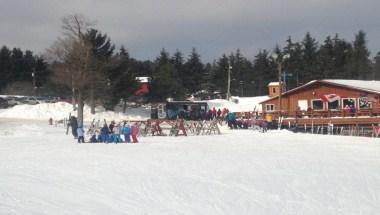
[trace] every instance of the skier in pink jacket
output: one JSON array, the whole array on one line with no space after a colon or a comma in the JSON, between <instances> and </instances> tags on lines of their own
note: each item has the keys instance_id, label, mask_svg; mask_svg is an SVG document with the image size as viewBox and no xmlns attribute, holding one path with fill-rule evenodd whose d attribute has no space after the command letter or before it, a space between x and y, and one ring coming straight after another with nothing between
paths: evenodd
<instances>
[{"instance_id":1,"label":"skier in pink jacket","mask_svg":"<svg viewBox=\"0 0 380 215\"><path fill-rule=\"evenodd\" d=\"M133 126L132 124L131 130L132 142L134 143L138 143L137 137L138 131L138 127L136 122Z\"/></svg>"}]
</instances>

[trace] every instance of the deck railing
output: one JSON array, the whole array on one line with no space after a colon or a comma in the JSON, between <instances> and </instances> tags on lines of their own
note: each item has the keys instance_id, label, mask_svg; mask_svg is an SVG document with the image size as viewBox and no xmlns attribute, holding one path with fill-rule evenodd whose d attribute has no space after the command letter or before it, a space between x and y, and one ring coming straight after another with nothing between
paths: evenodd
<instances>
[{"instance_id":1,"label":"deck railing","mask_svg":"<svg viewBox=\"0 0 380 215\"><path fill-rule=\"evenodd\" d=\"M314 110L308 111L281 111L281 116L285 118L321 118L342 117L373 117L380 116L380 108L373 108L371 109L360 109L354 112L346 112L343 110L333 110L313 111ZM278 118L280 114L279 112L268 112L264 114L266 115L270 115L273 119L278 119Z\"/></svg>"}]
</instances>

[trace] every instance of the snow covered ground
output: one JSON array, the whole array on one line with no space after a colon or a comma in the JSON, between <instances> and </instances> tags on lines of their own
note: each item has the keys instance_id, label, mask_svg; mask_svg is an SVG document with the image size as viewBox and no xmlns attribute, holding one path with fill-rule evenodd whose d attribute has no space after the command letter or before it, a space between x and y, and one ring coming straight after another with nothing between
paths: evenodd
<instances>
[{"instance_id":1,"label":"snow covered ground","mask_svg":"<svg viewBox=\"0 0 380 215\"><path fill-rule=\"evenodd\" d=\"M139 144L77 144L70 135L65 135L62 127L47 126L47 121L30 121L1 118L0 123L0 214L160 214L164 215L193 214L253 214L278 215L283 214L296 215L315 214L374 215L380 213L380 139L370 138L295 134L284 131L272 131L261 133L250 130L233 130L223 129L223 135L178 137L142 137Z\"/></svg>"},{"instance_id":2,"label":"snow covered ground","mask_svg":"<svg viewBox=\"0 0 380 215\"><path fill-rule=\"evenodd\" d=\"M7 109L0 109L0 118L17 119L21 119L42 120L47 121L50 117L54 120L61 120L70 116L68 115L76 115L76 111L73 111L72 105L68 103L64 102L58 102L56 103L45 103L34 105L17 105L11 108ZM107 111L101 107L96 107L96 114L91 114L91 110L89 106L85 104L84 111L84 121L101 120L105 119L108 121L114 120L118 121L127 120L145 120L150 117L150 109L138 108L128 108L125 114L120 112Z\"/></svg>"}]
</instances>

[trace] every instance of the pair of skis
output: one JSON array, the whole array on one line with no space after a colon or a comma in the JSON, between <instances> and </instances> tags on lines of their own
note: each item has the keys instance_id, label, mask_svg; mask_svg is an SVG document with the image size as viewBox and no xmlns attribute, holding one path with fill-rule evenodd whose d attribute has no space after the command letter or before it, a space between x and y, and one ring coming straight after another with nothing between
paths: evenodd
<instances>
[{"instance_id":1,"label":"pair of skis","mask_svg":"<svg viewBox=\"0 0 380 215\"><path fill-rule=\"evenodd\" d=\"M284 117L282 116L280 116L278 120L278 130L281 130L282 125Z\"/></svg>"}]
</instances>

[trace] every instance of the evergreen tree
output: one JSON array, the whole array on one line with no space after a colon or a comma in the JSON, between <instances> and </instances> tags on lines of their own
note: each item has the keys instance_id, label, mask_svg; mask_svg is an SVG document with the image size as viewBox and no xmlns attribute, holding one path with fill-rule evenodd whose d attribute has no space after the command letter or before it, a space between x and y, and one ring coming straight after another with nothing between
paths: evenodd
<instances>
[{"instance_id":1,"label":"evergreen tree","mask_svg":"<svg viewBox=\"0 0 380 215\"><path fill-rule=\"evenodd\" d=\"M115 105L121 101L123 101L123 112L127 111L126 110L126 106L127 100L133 96L138 87L138 84L136 80L137 75L134 69L133 64L133 60L129 57L129 53L125 49L121 49L119 53L115 57L111 59L111 63L112 62L107 70L107 79L109 82L108 87L110 88L106 91L109 92L108 98L106 101L109 108L113 108Z\"/></svg>"},{"instance_id":2,"label":"evergreen tree","mask_svg":"<svg viewBox=\"0 0 380 215\"><path fill-rule=\"evenodd\" d=\"M225 54L215 62L213 63L210 76L212 77L213 82L214 91L218 91L223 94L226 94L227 90L228 71L229 61L228 57Z\"/></svg>"},{"instance_id":3,"label":"evergreen tree","mask_svg":"<svg viewBox=\"0 0 380 215\"><path fill-rule=\"evenodd\" d=\"M24 55L22 50L18 48L13 48L13 49L11 52L11 66L12 66L11 70L12 80L17 81L23 81L27 79L26 67L25 66L24 59Z\"/></svg>"},{"instance_id":4,"label":"evergreen tree","mask_svg":"<svg viewBox=\"0 0 380 215\"><path fill-rule=\"evenodd\" d=\"M18 80L25 81L31 81L32 79L32 73L34 72L35 68L36 61L35 57L34 57L32 52L28 50L26 50L24 55L23 58L23 70L21 74L20 75L20 79Z\"/></svg>"},{"instance_id":5,"label":"evergreen tree","mask_svg":"<svg viewBox=\"0 0 380 215\"><path fill-rule=\"evenodd\" d=\"M355 78L351 76L349 69L350 60L352 55L352 48L351 44L344 40L339 38L340 37L336 34L334 38L333 39L333 47L334 55L333 53L334 70L334 74L333 74L327 78L333 78L350 79Z\"/></svg>"},{"instance_id":6,"label":"evergreen tree","mask_svg":"<svg viewBox=\"0 0 380 215\"><path fill-rule=\"evenodd\" d=\"M183 86L185 70L184 66L184 62L183 55L178 49L174 54L170 61L176 71L176 74L178 74L180 83L178 83L182 86Z\"/></svg>"},{"instance_id":7,"label":"evergreen tree","mask_svg":"<svg viewBox=\"0 0 380 215\"><path fill-rule=\"evenodd\" d=\"M168 53L164 50L162 50L159 57L155 60L155 68L152 79L150 94L151 100L156 101L163 101L169 97L177 99L183 99L184 94L182 90L183 89L180 83L180 78L178 73L175 67L170 61L170 57Z\"/></svg>"},{"instance_id":8,"label":"evergreen tree","mask_svg":"<svg viewBox=\"0 0 380 215\"><path fill-rule=\"evenodd\" d=\"M200 55L197 52L195 48L193 48L191 53L185 64L185 71L184 75L183 84L188 93L194 93L200 90L205 76L204 73L204 66L200 59Z\"/></svg>"},{"instance_id":9,"label":"evergreen tree","mask_svg":"<svg viewBox=\"0 0 380 215\"><path fill-rule=\"evenodd\" d=\"M264 49L265 50L260 50L258 54L255 57L253 65L253 69L255 76L254 81L255 85L255 95L259 96L268 94L268 90L267 86L269 82L276 80L278 80L277 75L276 64L272 61L270 59L268 51Z\"/></svg>"},{"instance_id":10,"label":"evergreen tree","mask_svg":"<svg viewBox=\"0 0 380 215\"><path fill-rule=\"evenodd\" d=\"M284 74L285 72L288 76L285 77L286 86L287 90L297 87L300 85L299 76L302 72L303 70L302 63L303 65L302 56L302 48L301 44L297 42L293 42L290 35L286 41L286 45L283 50L283 54L287 54L290 56L285 63Z\"/></svg>"},{"instance_id":11,"label":"evergreen tree","mask_svg":"<svg viewBox=\"0 0 380 215\"><path fill-rule=\"evenodd\" d=\"M212 64L208 63L207 63L204 68L204 77L203 82L201 88L205 90L207 95L208 96L214 92L216 88L216 86L213 79L212 68Z\"/></svg>"},{"instance_id":12,"label":"evergreen tree","mask_svg":"<svg viewBox=\"0 0 380 215\"><path fill-rule=\"evenodd\" d=\"M117 56L126 57L128 60L129 58L129 54L127 50L125 49L124 45L122 45L118 53L117 52Z\"/></svg>"},{"instance_id":13,"label":"evergreen tree","mask_svg":"<svg viewBox=\"0 0 380 215\"><path fill-rule=\"evenodd\" d=\"M162 65L170 63L170 54L164 49L163 48L160 52L160 56L157 58L155 63L159 65Z\"/></svg>"},{"instance_id":14,"label":"evergreen tree","mask_svg":"<svg viewBox=\"0 0 380 215\"><path fill-rule=\"evenodd\" d=\"M374 56L373 72L372 79L375 80L380 80L380 53L379 51L375 57Z\"/></svg>"},{"instance_id":15,"label":"evergreen tree","mask_svg":"<svg viewBox=\"0 0 380 215\"><path fill-rule=\"evenodd\" d=\"M253 94L254 89L252 88L252 84L254 81L253 76L254 76L252 67L251 62L246 59L241 53L239 49L235 52L237 53L232 53L229 57L232 68L231 79L231 94L233 95L242 96L249 95Z\"/></svg>"},{"instance_id":16,"label":"evergreen tree","mask_svg":"<svg viewBox=\"0 0 380 215\"><path fill-rule=\"evenodd\" d=\"M302 42L303 62L303 70L302 74L300 78L302 83L306 83L307 82L315 79L319 79L322 75L320 71L319 71L317 58L318 50L318 44L314 38L313 39L308 31Z\"/></svg>"},{"instance_id":17,"label":"evergreen tree","mask_svg":"<svg viewBox=\"0 0 380 215\"><path fill-rule=\"evenodd\" d=\"M366 35L364 31L360 31L355 35L355 39L353 43L353 49L351 62L352 62L350 70L351 70L351 77L356 78L361 80L365 80L369 78L370 74L370 62L369 57L370 53L367 48L366 45Z\"/></svg>"},{"instance_id":18,"label":"evergreen tree","mask_svg":"<svg viewBox=\"0 0 380 215\"><path fill-rule=\"evenodd\" d=\"M3 46L0 51L0 90L4 89L12 80L11 71L11 51L5 46Z\"/></svg>"},{"instance_id":19,"label":"evergreen tree","mask_svg":"<svg viewBox=\"0 0 380 215\"><path fill-rule=\"evenodd\" d=\"M50 74L50 70L48 69L48 65L44 60L42 57L35 57L34 67L33 70L35 78L35 87L39 88L46 84L49 80Z\"/></svg>"},{"instance_id":20,"label":"evergreen tree","mask_svg":"<svg viewBox=\"0 0 380 215\"><path fill-rule=\"evenodd\" d=\"M91 109L91 113L94 114L95 112L95 94L98 98L101 97L106 98L113 105L118 102L119 98L115 97L114 98L115 94L103 93L107 91L107 80L111 83L110 87L111 92L116 90L111 88L114 87L119 88L114 84L116 80L120 80L115 78L115 76L119 79L119 75L114 75L106 74L109 66L111 56L113 55L114 47L111 43L111 41L107 34L103 34L97 30L92 28L88 30L85 36L86 40L89 44L91 54L92 58L91 58L88 78L90 82L89 87L89 101Z\"/></svg>"},{"instance_id":21,"label":"evergreen tree","mask_svg":"<svg viewBox=\"0 0 380 215\"><path fill-rule=\"evenodd\" d=\"M318 57L320 64L321 73L322 77L319 78L329 78L334 77L335 71L334 62L335 56L334 49L334 45L332 40L330 36L328 36L325 40L323 45L321 45L319 52Z\"/></svg>"}]
</instances>

